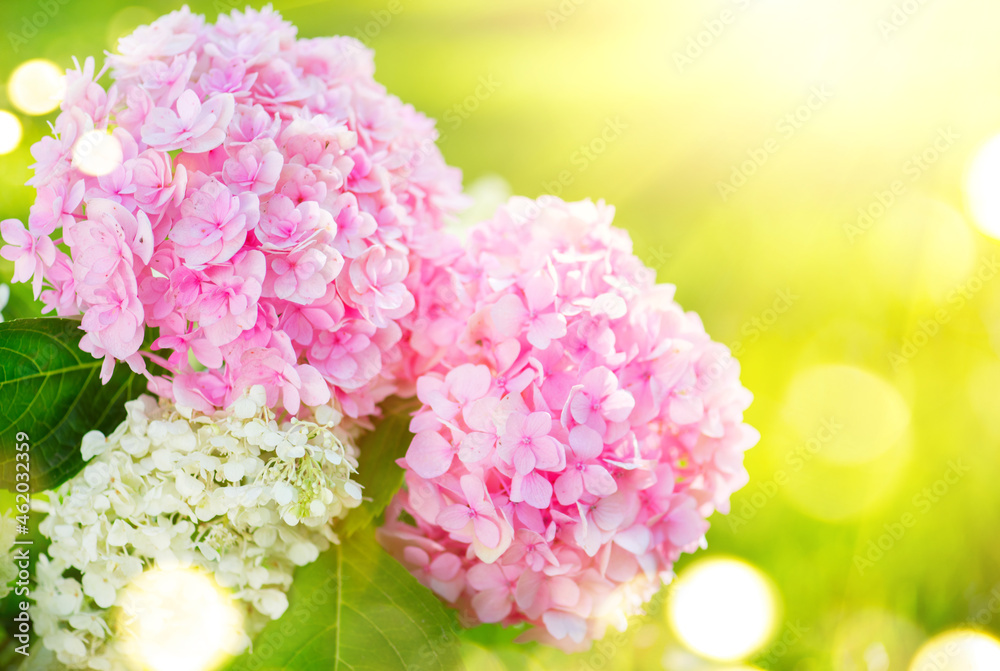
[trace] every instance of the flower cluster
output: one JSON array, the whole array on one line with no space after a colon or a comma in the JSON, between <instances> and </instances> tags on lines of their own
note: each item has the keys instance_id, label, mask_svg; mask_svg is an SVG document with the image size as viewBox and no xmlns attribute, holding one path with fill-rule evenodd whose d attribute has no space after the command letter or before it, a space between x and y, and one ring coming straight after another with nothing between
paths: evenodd
<instances>
[{"instance_id":1,"label":"flower cluster","mask_svg":"<svg viewBox=\"0 0 1000 671\"><path fill-rule=\"evenodd\" d=\"M673 299L673 286L655 284L652 272L633 256L627 233L610 227L614 210L600 203L514 198L489 221L472 229L453 300L458 306L447 353L437 368L416 380L421 407L412 420L413 439L402 462L408 488L397 495L379 535L382 543L443 599L458 606L471 622L532 623L531 636L572 650L602 636L609 622L624 627L624 618L652 595L681 553L695 550L702 542L713 510L727 512L729 495L748 481L742 455L759 437L741 418L752 397L738 382L739 368L725 347L710 340L696 314L684 312Z\"/></svg>"},{"instance_id":2,"label":"flower cluster","mask_svg":"<svg viewBox=\"0 0 1000 671\"><path fill-rule=\"evenodd\" d=\"M88 433L81 447L88 466L39 505L48 512L39 529L52 541L45 555L39 556L34 624L43 642L67 667L115 670L127 668L112 632L111 612L129 581L150 567L195 567L207 571L246 606L244 645L267 621L283 614L294 568L311 562L336 539L328 523L361 503L362 489L350 478L357 465L355 451L340 426L341 416L329 406L320 406L310 421L294 418L280 425L266 406L266 394L262 386L254 386L227 410L207 415L180 411L170 401L144 396L127 404L128 418L108 438L97 432Z\"/></svg>"},{"instance_id":3,"label":"flower cluster","mask_svg":"<svg viewBox=\"0 0 1000 671\"><path fill-rule=\"evenodd\" d=\"M1 255L14 263L14 281L30 283L45 312L81 317L81 348L103 361L102 380L121 362L149 378L150 395L127 404L127 420L108 438L94 431L83 439L84 469L39 505L49 514L39 527L52 544L37 564L35 626L45 646L69 667L117 671L126 665L109 616L130 581L151 566L202 568L242 603L248 616L242 643L286 609L293 568L313 561L336 538L329 523L362 501L351 437L392 393L420 399L405 457L406 485L390 506L378 539L428 586L472 622L531 623L530 636L571 649L582 647L637 610L666 579L679 555L703 545L709 514L728 511L730 494L747 482L742 455L758 438L742 417L752 397L739 383L739 366L634 255L627 234L612 227L613 210L601 203L515 198L460 243L443 230L463 202L458 171L445 166L432 122L375 84L372 53L352 38L297 39L295 29L269 8L222 15L213 26L184 7L122 39L101 71L90 58L70 72L54 133L33 146L36 198L27 221L0 221ZM98 84L109 69L111 86Z\"/></svg>"},{"instance_id":4,"label":"flower cluster","mask_svg":"<svg viewBox=\"0 0 1000 671\"><path fill-rule=\"evenodd\" d=\"M412 313L422 278L447 259L453 244L443 239L442 226L461 202L459 171L446 166L436 146L433 122L389 94L374 81L372 52L351 37L296 39L296 29L269 8L222 15L213 26L184 8L134 31L106 61L114 84L104 89L92 58L67 73L66 92L53 133L32 147L37 195L26 225L13 219L0 223L4 257L15 262L14 281L32 283L36 298L57 315L82 315L82 348L105 361L102 377L108 379L116 362L127 362L137 373L147 369L141 350L147 326L159 332L151 348L167 352L153 359L171 373L154 384L155 392L205 412L228 406L255 383L267 387L269 406L282 405L291 413L334 400L350 417L373 414L377 402L413 381L397 377L416 366L403 319Z\"/></svg>"}]
</instances>

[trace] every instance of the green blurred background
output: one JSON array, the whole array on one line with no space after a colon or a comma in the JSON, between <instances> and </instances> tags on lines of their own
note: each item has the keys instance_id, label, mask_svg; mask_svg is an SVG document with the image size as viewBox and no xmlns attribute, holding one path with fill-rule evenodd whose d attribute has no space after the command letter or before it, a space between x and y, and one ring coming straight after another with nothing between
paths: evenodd
<instances>
[{"instance_id":1,"label":"green blurred background","mask_svg":"<svg viewBox=\"0 0 1000 671\"><path fill-rule=\"evenodd\" d=\"M617 207L617 223L632 233L638 255L677 289L680 304L699 313L713 337L734 347L755 400L747 416L764 438L746 457L752 483L734 497L731 516L714 516L704 556L738 556L771 578L781 599L772 637L742 661L760 668L802 671L906 671L917 648L939 632L973 624L986 632L1000 632L1000 558L997 523L1000 506L1000 279L996 281L999 227L993 218L1000 194L996 144L979 153L1000 130L1000 6L974 0L564 0L477 2L449 0L275 1L274 6L305 35L359 34L376 50L377 78L398 96L439 121L444 156L464 171L466 186L490 202L508 185L515 194L604 199ZM60 66L113 48L118 37L180 4L165 0L4 0L0 5L0 79L27 59L47 58ZM512 633L486 628L467 634L469 668L625 668L694 671L719 668L690 651L668 625L665 609L656 607L604 652L567 658L542 648L512 646ZM0 158L0 218L26 218L34 191L26 186L29 145L45 133L52 116L26 117L0 91L0 108L17 113L25 131L19 148ZM15 286L6 318L35 315L24 287ZM225 4L191 1L191 9L214 18Z\"/></svg>"}]
</instances>

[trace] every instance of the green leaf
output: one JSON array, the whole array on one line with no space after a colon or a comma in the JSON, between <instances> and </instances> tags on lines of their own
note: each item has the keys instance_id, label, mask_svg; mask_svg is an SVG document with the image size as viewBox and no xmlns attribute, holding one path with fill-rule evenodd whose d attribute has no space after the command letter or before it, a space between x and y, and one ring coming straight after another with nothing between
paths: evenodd
<instances>
[{"instance_id":1,"label":"green leaf","mask_svg":"<svg viewBox=\"0 0 1000 671\"><path fill-rule=\"evenodd\" d=\"M337 533L345 539L357 531L370 525L372 521L380 515L403 484L404 471L394 462L404 456L412 438L409 428L411 415L420 405L413 399L403 400L393 397L382 403L383 415L374 430L366 434L359 442L359 466L356 481L364 487L364 503L349 513L337 527Z\"/></svg>"},{"instance_id":2,"label":"green leaf","mask_svg":"<svg viewBox=\"0 0 1000 671\"><path fill-rule=\"evenodd\" d=\"M376 544L370 528L331 548L315 562L297 571L289 596L290 606L281 618L268 624L253 643L253 651L231 662L230 671L464 671L451 619L437 599L397 562Z\"/></svg>"},{"instance_id":3,"label":"green leaf","mask_svg":"<svg viewBox=\"0 0 1000 671\"><path fill-rule=\"evenodd\" d=\"M30 467L29 491L36 492L56 487L80 470L84 464L80 451L82 436L92 429L110 433L125 419L125 402L138 396L147 387L145 378L131 372L127 366L119 364L108 384L104 386L99 379L102 361L79 349L78 343L82 334L79 320L42 318L0 322L0 400L0 437L0 486L10 489L14 487L17 472L16 445L27 443Z\"/></svg>"}]
</instances>

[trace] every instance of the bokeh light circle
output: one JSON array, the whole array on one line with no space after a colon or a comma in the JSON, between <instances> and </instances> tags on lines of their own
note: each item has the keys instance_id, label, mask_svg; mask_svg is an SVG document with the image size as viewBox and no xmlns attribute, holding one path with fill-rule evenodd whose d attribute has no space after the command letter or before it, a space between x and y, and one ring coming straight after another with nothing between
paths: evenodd
<instances>
[{"instance_id":1,"label":"bokeh light circle","mask_svg":"<svg viewBox=\"0 0 1000 671\"><path fill-rule=\"evenodd\" d=\"M994 638L985 634L968 630L954 630L935 637L918 650L909 667L909 671L997 671L1000 667L1000 643Z\"/></svg>"},{"instance_id":2,"label":"bokeh light circle","mask_svg":"<svg viewBox=\"0 0 1000 671\"><path fill-rule=\"evenodd\" d=\"M978 229L989 237L1000 239L1000 134L987 141L974 157L966 174L965 185L966 198L969 210Z\"/></svg>"},{"instance_id":3,"label":"bokeh light circle","mask_svg":"<svg viewBox=\"0 0 1000 671\"><path fill-rule=\"evenodd\" d=\"M109 174L123 163L123 151L119 140L112 135L102 130L92 130L83 134L74 144L72 152L72 165L84 174L98 177Z\"/></svg>"},{"instance_id":4,"label":"bokeh light circle","mask_svg":"<svg viewBox=\"0 0 1000 671\"><path fill-rule=\"evenodd\" d=\"M860 464L872 461L892 448L906 432L911 417L908 405L896 388L882 378L864 369L848 365L835 364L814 366L800 371L791 381L781 414L800 440L807 441L814 439L818 443L816 456L822 460L842 464Z\"/></svg>"},{"instance_id":5,"label":"bokeh light circle","mask_svg":"<svg viewBox=\"0 0 1000 671\"><path fill-rule=\"evenodd\" d=\"M27 115L43 115L53 111L59 106L65 91L64 72L54 63L45 59L32 59L21 64L12 73L7 85L8 96L13 106Z\"/></svg>"},{"instance_id":6,"label":"bokeh light circle","mask_svg":"<svg viewBox=\"0 0 1000 671\"><path fill-rule=\"evenodd\" d=\"M780 607L777 591L770 579L760 571L744 561L732 558L709 558L697 561L685 569L670 587L667 597L667 614L670 627L683 645L702 657L716 661L731 662L742 660L763 648L774 634Z\"/></svg>"},{"instance_id":7,"label":"bokeh light circle","mask_svg":"<svg viewBox=\"0 0 1000 671\"><path fill-rule=\"evenodd\" d=\"M781 428L772 432L772 440L787 444L774 459L775 473L782 472L782 485L777 489L807 516L826 521L841 522L869 514L891 499L905 472L913 442L909 426L911 417L908 405L898 390L884 379L862 368L839 364L822 364L800 370L788 386L781 413ZM752 481L744 498L768 492L750 493L761 487ZM749 504L758 508L762 504L751 499Z\"/></svg>"},{"instance_id":8,"label":"bokeh light circle","mask_svg":"<svg viewBox=\"0 0 1000 671\"><path fill-rule=\"evenodd\" d=\"M23 129L20 120L13 114L4 110L0 110L0 155L8 154L15 150L20 144L23 134Z\"/></svg>"},{"instance_id":9,"label":"bokeh light circle","mask_svg":"<svg viewBox=\"0 0 1000 671\"><path fill-rule=\"evenodd\" d=\"M136 667L153 671L209 671L216 668L237 650L243 637L242 618L228 594L219 588L210 577L199 571L188 569L161 569L153 568L141 574L127 586L119 598L117 627L121 648Z\"/></svg>"}]
</instances>

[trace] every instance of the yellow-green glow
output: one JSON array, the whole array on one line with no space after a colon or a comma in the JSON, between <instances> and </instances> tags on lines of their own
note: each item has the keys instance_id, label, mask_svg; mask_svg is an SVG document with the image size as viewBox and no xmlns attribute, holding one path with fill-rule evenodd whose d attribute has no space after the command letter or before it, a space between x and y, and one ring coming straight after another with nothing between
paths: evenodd
<instances>
[{"instance_id":1,"label":"yellow-green glow","mask_svg":"<svg viewBox=\"0 0 1000 671\"><path fill-rule=\"evenodd\" d=\"M819 444L816 458L839 464L856 464L870 462L892 448L903 435L909 425L911 416L909 407L898 391L884 379L862 368L840 364L832 364L807 368L798 372L790 384L782 411L783 418L804 441L815 435Z\"/></svg>"}]
</instances>

